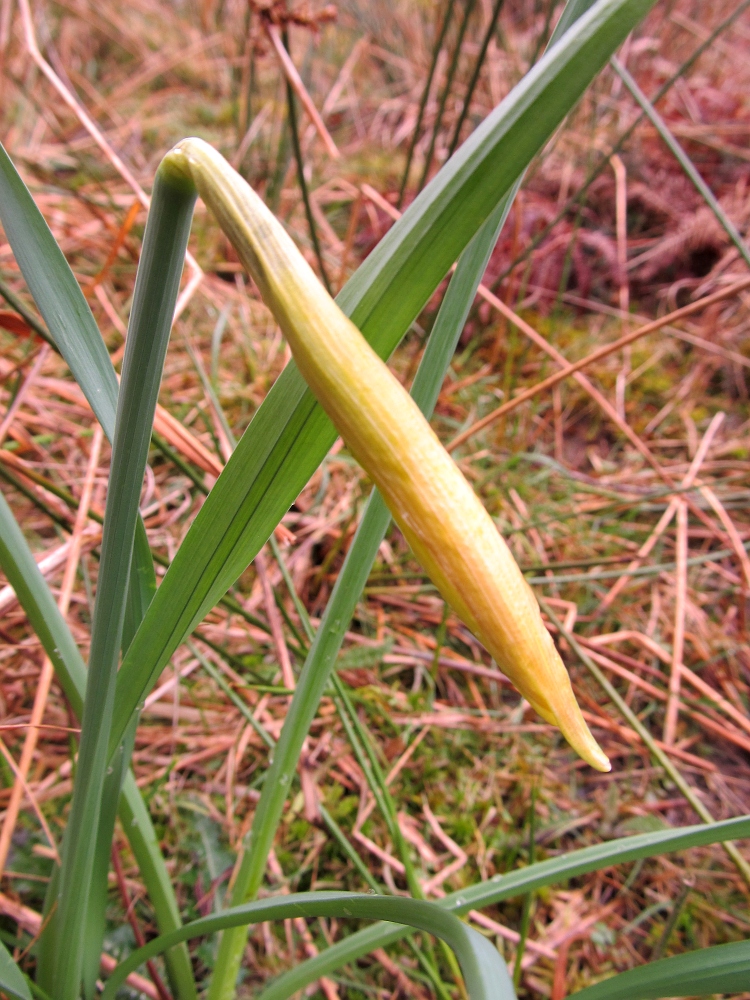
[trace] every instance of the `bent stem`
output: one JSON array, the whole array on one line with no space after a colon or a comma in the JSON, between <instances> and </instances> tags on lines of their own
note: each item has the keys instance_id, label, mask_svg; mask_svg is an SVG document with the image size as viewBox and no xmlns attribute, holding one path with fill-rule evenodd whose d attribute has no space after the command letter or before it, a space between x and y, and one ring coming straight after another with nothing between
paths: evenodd
<instances>
[{"instance_id":1,"label":"bent stem","mask_svg":"<svg viewBox=\"0 0 750 1000\"><path fill-rule=\"evenodd\" d=\"M155 185L156 195L146 234L135 293L118 402L85 700L83 708L81 742L70 818L66 830L57 909L57 943L55 965L55 989L60 1000L78 1000L85 957L88 899L98 888L91 885L95 853L91 848L92 831L98 830L109 755L108 751L119 655L126 613L126 603L139 503L156 402L196 194L178 177L160 168Z\"/></svg>"}]
</instances>

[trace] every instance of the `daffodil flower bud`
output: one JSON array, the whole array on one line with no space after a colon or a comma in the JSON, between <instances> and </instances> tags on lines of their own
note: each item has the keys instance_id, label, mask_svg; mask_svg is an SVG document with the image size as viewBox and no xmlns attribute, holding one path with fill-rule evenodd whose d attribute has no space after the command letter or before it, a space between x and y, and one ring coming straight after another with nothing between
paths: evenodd
<instances>
[{"instance_id":1,"label":"daffodil flower bud","mask_svg":"<svg viewBox=\"0 0 750 1000\"><path fill-rule=\"evenodd\" d=\"M301 373L351 451L380 490L406 540L449 605L490 652L510 680L543 718L557 726L581 757L599 770L610 770L609 762L589 731L573 693L568 673L542 620L538 604L508 548L476 495L412 399L323 287L277 219L220 154L202 140L191 138L181 142L164 158L163 169L189 176L206 204L211 208L283 331Z\"/></svg>"}]
</instances>

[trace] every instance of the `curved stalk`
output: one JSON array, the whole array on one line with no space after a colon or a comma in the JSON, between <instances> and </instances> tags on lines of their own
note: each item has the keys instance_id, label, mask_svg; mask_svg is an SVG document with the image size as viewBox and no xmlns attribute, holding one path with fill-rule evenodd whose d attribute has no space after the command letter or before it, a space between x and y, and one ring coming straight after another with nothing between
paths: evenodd
<instances>
[{"instance_id":1,"label":"curved stalk","mask_svg":"<svg viewBox=\"0 0 750 1000\"><path fill-rule=\"evenodd\" d=\"M337 918L382 919L407 924L443 939L454 950L458 958L471 1000L510 1000L515 997L505 963L496 948L480 934L434 903L406 898L342 892L305 892L247 903L195 921L156 939L131 954L125 962L121 963L110 978L102 995L102 1000L113 1000L127 975L146 960L189 938L210 934L223 929L271 920L298 917L332 916Z\"/></svg>"},{"instance_id":2,"label":"curved stalk","mask_svg":"<svg viewBox=\"0 0 750 1000\"><path fill-rule=\"evenodd\" d=\"M118 400L86 690L82 717L80 750L70 817L66 828L57 908L58 938L55 965L55 989L59 1000L77 1000L80 993L86 947L87 908L92 886L95 853L92 849L92 834L99 828L118 665L139 502L158 391L195 199L192 187L168 171L159 171L156 182L158 192L148 225L135 293Z\"/></svg>"}]
</instances>

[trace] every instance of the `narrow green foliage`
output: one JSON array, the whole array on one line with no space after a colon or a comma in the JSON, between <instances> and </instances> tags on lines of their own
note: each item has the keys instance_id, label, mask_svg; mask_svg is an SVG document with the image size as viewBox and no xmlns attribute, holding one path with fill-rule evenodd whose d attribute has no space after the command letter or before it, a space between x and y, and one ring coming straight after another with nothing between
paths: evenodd
<instances>
[{"instance_id":1,"label":"narrow green foliage","mask_svg":"<svg viewBox=\"0 0 750 1000\"><path fill-rule=\"evenodd\" d=\"M377 490L373 490L306 659L263 787L234 887L232 902L238 905L255 896L261 884L268 856L290 786L290 777L294 770L305 738L327 685L359 596L362 592L379 547L391 522L391 515ZM431 414L480 281L507 214L510 202L504 201L493 213L463 253L445 296L412 387L412 396L425 414ZM212 996L230 996L243 950L246 931L242 927L224 934L220 948L218 969L212 984ZM301 620L310 629L305 610L300 608Z\"/></svg>"},{"instance_id":2,"label":"narrow green foliage","mask_svg":"<svg viewBox=\"0 0 750 1000\"><path fill-rule=\"evenodd\" d=\"M699 950L654 962L625 972L571 995L580 1000L655 1000L659 998L743 993L750 982L750 941L742 941Z\"/></svg>"},{"instance_id":3,"label":"narrow green foliage","mask_svg":"<svg viewBox=\"0 0 750 1000\"><path fill-rule=\"evenodd\" d=\"M94 412L109 440L113 440L118 392L117 380L107 350L93 316L70 268L31 195L15 169L4 148L0 145L0 219L13 252L36 304L43 317L56 346L67 362L76 380L86 394Z\"/></svg>"},{"instance_id":4,"label":"narrow green foliage","mask_svg":"<svg viewBox=\"0 0 750 1000\"><path fill-rule=\"evenodd\" d=\"M0 941L0 990L14 1000L31 1000L31 994L28 983L5 946Z\"/></svg>"},{"instance_id":5,"label":"narrow green foliage","mask_svg":"<svg viewBox=\"0 0 750 1000\"><path fill-rule=\"evenodd\" d=\"M602 843L521 868L447 895L437 904L462 916L473 909L480 909L586 873L665 853L732 839L750 836L750 815L733 820L638 835ZM283 1000L317 979L367 954L377 948L384 947L403 938L409 932L406 927L394 928L387 924L380 924L357 932L277 978L259 995L258 1000Z\"/></svg>"},{"instance_id":6,"label":"narrow green foliage","mask_svg":"<svg viewBox=\"0 0 750 1000\"><path fill-rule=\"evenodd\" d=\"M66 697L75 713L80 717L86 682L86 669L75 641L59 610L4 496L0 492L0 565L53 665Z\"/></svg>"},{"instance_id":7,"label":"narrow green foliage","mask_svg":"<svg viewBox=\"0 0 750 1000\"><path fill-rule=\"evenodd\" d=\"M221 929L269 920L300 917L332 916L343 918L402 920L445 941L456 952L471 1000L515 1000L515 995L503 960L493 945L478 933L434 903L396 897L338 892L309 892L267 899L231 908L189 924L172 933L156 939L134 953L121 964L109 980L101 1000L113 1000L126 975L147 959L183 940L216 932Z\"/></svg>"}]
</instances>

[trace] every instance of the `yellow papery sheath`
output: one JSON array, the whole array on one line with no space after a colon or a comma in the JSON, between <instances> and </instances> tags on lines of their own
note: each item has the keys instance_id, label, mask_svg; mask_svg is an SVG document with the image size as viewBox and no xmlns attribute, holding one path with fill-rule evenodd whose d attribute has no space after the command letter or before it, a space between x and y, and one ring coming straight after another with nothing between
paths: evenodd
<instances>
[{"instance_id":1,"label":"yellow papery sheath","mask_svg":"<svg viewBox=\"0 0 750 1000\"><path fill-rule=\"evenodd\" d=\"M191 138L181 142L164 158L163 169L189 176L231 241L285 335L301 373L351 451L380 490L406 540L444 598L487 649L520 692L544 719L556 725L583 759L599 770L610 770L609 761L589 731L574 696L567 671L542 620L538 604L508 548L477 496L428 424L416 404L323 287L282 226L256 194L216 150L202 140Z\"/></svg>"}]
</instances>

